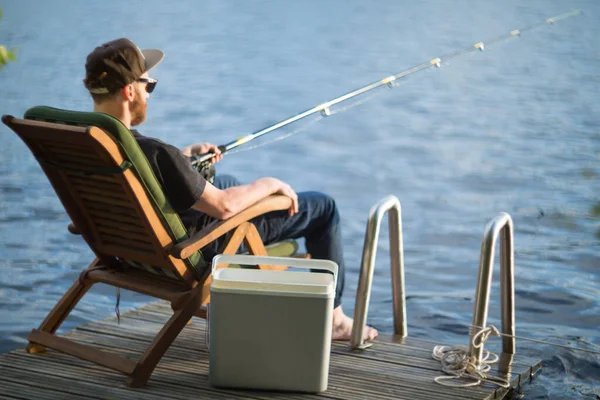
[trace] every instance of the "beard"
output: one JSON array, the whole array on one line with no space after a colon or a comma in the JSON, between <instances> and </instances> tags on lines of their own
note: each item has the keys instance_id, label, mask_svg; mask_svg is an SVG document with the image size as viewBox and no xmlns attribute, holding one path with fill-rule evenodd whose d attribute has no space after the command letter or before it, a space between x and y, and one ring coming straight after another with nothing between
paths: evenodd
<instances>
[{"instance_id":1,"label":"beard","mask_svg":"<svg viewBox=\"0 0 600 400\"><path fill-rule=\"evenodd\" d=\"M147 103L141 101L141 96L136 96L135 100L129 104L129 109L131 116L131 125L134 126L140 125L142 123L146 120Z\"/></svg>"}]
</instances>

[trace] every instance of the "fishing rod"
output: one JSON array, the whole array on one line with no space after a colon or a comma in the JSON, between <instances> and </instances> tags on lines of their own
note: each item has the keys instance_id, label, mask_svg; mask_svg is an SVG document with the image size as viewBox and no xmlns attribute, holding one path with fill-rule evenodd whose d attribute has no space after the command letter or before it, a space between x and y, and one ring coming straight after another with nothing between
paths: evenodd
<instances>
[{"instance_id":1,"label":"fishing rod","mask_svg":"<svg viewBox=\"0 0 600 400\"><path fill-rule=\"evenodd\" d=\"M535 23L520 29L516 29L485 42L479 42L465 48L431 60L415 66L399 73L382 79L323 103L291 117L248 135L239 138L218 147L222 154L234 149L262 136L283 127L317 113L319 113L324 117L331 115L331 107L345 101L385 85L392 88L399 83L395 81L410 75L434 67L440 68L442 62L446 61L477 50L484 51L485 46L489 46L498 42L516 37L520 37L522 33L538 27L581 14L581 10L576 10L549 18L541 22ZM215 154L210 152L205 154L191 157L191 163L193 167L212 183L214 179L214 167L209 161Z\"/></svg>"}]
</instances>

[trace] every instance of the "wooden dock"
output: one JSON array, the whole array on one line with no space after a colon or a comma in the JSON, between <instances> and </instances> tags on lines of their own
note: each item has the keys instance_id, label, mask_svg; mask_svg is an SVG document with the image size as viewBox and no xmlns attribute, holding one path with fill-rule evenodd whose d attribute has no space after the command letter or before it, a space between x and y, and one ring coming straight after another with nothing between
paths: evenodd
<instances>
[{"instance_id":1,"label":"wooden dock","mask_svg":"<svg viewBox=\"0 0 600 400\"><path fill-rule=\"evenodd\" d=\"M205 340L206 325L204 320L195 318L192 324L186 327L157 366L147 386L140 388L128 388L124 375L88 362L50 350L40 354L28 354L22 348L0 356L0 399L146 399L150 400L173 399L367 399L501 399L510 391L491 384L467 388L450 388L434 383L434 377L442 375L440 364L431 357L434 343L410 338L396 341L391 337L377 339L371 348L363 351L352 351L345 342L334 342L332 346L328 390L319 394L309 394L217 389L208 384L208 356ZM169 303L158 301L125 313L118 324L115 316L83 325L63 335L78 342L95 345L104 350L138 358L171 314ZM513 388L519 389L521 385L528 383L541 367L540 361L514 356L511 363L505 356L492 370L495 376L510 377Z\"/></svg>"}]
</instances>

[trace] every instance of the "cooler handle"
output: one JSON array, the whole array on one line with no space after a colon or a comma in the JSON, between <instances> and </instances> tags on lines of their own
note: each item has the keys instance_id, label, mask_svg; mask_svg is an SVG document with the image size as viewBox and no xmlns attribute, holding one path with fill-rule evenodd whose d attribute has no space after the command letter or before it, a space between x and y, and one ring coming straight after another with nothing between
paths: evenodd
<instances>
[{"instance_id":1,"label":"cooler handle","mask_svg":"<svg viewBox=\"0 0 600 400\"><path fill-rule=\"evenodd\" d=\"M335 262L328 260L303 259L290 257L277 257L265 256L243 255L235 255L219 254L214 257L212 261L212 274L214 274L217 265L222 264L231 264L254 265L259 264L276 266L281 265L309 269L320 269L330 271L334 276L334 293L337 285L338 266Z\"/></svg>"}]
</instances>

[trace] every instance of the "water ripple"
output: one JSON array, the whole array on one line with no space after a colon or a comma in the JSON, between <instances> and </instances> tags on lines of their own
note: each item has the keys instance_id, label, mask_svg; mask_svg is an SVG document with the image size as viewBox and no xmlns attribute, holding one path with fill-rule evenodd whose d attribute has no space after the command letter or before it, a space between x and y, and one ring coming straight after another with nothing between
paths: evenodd
<instances>
[{"instance_id":1,"label":"water ripple","mask_svg":"<svg viewBox=\"0 0 600 400\"><path fill-rule=\"evenodd\" d=\"M2 26L10 46L20 47L18 59L1 70L2 113L21 116L28 107L38 104L89 110L90 100L81 85L82 55L98 44L99 32L120 32L140 41L140 45L163 48L168 56L153 72L161 83L149 102L149 117L141 132L180 146L199 141L225 143L358 87L473 42L473 37L493 37L511 27L524 25L573 8L584 9L584 15L487 51L456 59L410 77L406 83L348 111L321 120L288 139L259 149L228 156L217 167L218 173L233 173L246 183L262 176L275 176L289 182L297 191L320 190L335 197L341 213L347 274L344 309L352 314L368 211L376 201L389 194L397 195L402 205L409 335L439 342L464 344L472 315L483 230L488 220L500 212L508 212L514 220L516 307L517 333L581 347L599 345L600 282L600 139L598 53L600 2L593 0L446 2L427 0L401 7L392 2L377 2L376 7L354 0L324 6L319 2L269 2L258 7L253 2L204 2L201 7L187 0L140 7L134 3L55 2L4 2ZM0 270L0 351L21 347L28 332L37 326L94 256L81 238L67 233L69 220L46 177L24 143L0 123ZM589 398L598 394L599 359L552 347L518 342L518 353L543 359L544 371L526 391L527 398ZM368 319L384 333L393 330L387 221L383 221ZM116 296L112 288L97 286L84 298L60 331L113 314ZM490 295L489 324L500 322L500 279L496 265ZM147 297L123 291L121 311L148 301ZM95 23L72 26L52 17L59 8L72 20L84 21L93 14ZM70 37L68 48L55 37ZM47 68L61 59L61 68Z\"/></svg>"}]
</instances>

